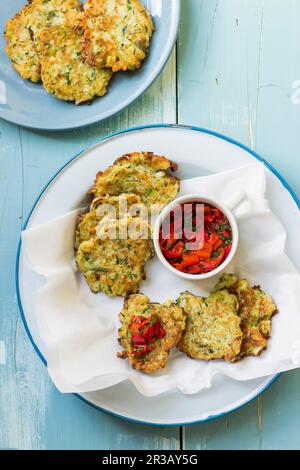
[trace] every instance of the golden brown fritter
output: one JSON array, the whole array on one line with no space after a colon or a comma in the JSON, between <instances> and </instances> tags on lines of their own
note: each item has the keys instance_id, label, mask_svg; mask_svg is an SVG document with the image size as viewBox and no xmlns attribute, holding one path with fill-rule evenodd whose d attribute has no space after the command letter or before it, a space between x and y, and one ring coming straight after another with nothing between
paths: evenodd
<instances>
[{"instance_id":1,"label":"golden brown fritter","mask_svg":"<svg viewBox=\"0 0 300 470\"><path fill-rule=\"evenodd\" d=\"M28 79L34 82L38 82L40 79L40 64L38 55L34 43L30 26L30 20L32 13L32 5L27 5L11 19L7 23L4 35L6 40L6 51L11 61L13 66L23 79Z\"/></svg>"},{"instance_id":2,"label":"golden brown fritter","mask_svg":"<svg viewBox=\"0 0 300 470\"><path fill-rule=\"evenodd\" d=\"M97 232L97 236L88 241L83 241L79 246L77 252L76 259L78 267L84 276L90 288L94 293L103 292L109 296L124 296L130 292L134 292L138 291L140 283L145 277L145 264L147 260L154 256L153 244L148 223L141 219L132 217L128 217L123 220L115 220L107 217L102 219L98 225ZM140 223L141 227L148 232L148 238L141 238L133 239L129 238L123 239L119 239L120 230L125 229L130 229L131 223L136 224ZM110 229L114 238L105 238L106 234L109 236Z\"/></svg>"},{"instance_id":3,"label":"golden brown fritter","mask_svg":"<svg viewBox=\"0 0 300 470\"><path fill-rule=\"evenodd\" d=\"M140 370L146 373L152 373L164 367L167 361L170 350L176 346L180 340L185 327L186 321L183 309L170 301L164 304L150 303L149 298L142 294L134 294L128 296L125 301L123 309L119 315L121 326L119 330L119 341L124 349L123 353L117 355L122 358L128 358L131 366L135 369ZM150 327L152 328L153 338L151 335Z\"/></svg>"},{"instance_id":4,"label":"golden brown fritter","mask_svg":"<svg viewBox=\"0 0 300 470\"><path fill-rule=\"evenodd\" d=\"M45 28L38 33L36 42L41 64L41 75L43 84L47 91L58 99L69 101L73 101L77 104L91 101L97 96L103 96L107 91L109 82L112 76L112 72L107 69L101 69L89 66L86 62L82 51L83 37L82 31L69 28L57 27L53 27Z\"/></svg>"},{"instance_id":5,"label":"golden brown fritter","mask_svg":"<svg viewBox=\"0 0 300 470\"><path fill-rule=\"evenodd\" d=\"M168 174L168 170L177 171L177 165L164 157L155 155L150 152L134 152L136 153L127 154L116 160L114 164L104 171L97 174L94 187L90 191L95 196L102 196L106 194L113 195L118 195L122 193L132 193L140 195L143 203L149 208L154 205L164 206L173 200L178 194L180 187L180 183L179 179Z\"/></svg>"},{"instance_id":6,"label":"golden brown fritter","mask_svg":"<svg viewBox=\"0 0 300 470\"><path fill-rule=\"evenodd\" d=\"M91 204L90 212L79 216L77 222L75 237L75 250L79 247L80 243L94 239L96 236L96 230L99 223L105 216L110 216L117 219L126 217L131 209L132 208L138 209L141 202L141 198L134 194L123 194L119 196L102 196L94 199Z\"/></svg>"},{"instance_id":7,"label":"golden brown fritter","mask_svg":"<svg viewBox=\"0 0 300 470\"><path fill-rule=\"evenodd\" d=\"M13 18L7 21L4 35L7 43L6 51L11 60L14 67L21 77L37 83L41 77L40 68L40 61L35 42L36 35L42 29L49 26L66 25L73 26L80 11L80 3L76 0L32 0L27 4Z\"/></svg>"},{"instance_id":8,"label":"golden brown fritter","mask_svg":"<svg viewBox=\"0 0 300 470\"><path fill-rule=\"evenodd\" d=\"M237 313L238 305L236 296L229 294L225 289L211 294L208 298L199 297L188 292L181 294L177 302L184 310L187 317L187 324L185 332L178 346L180 350L190 357L196 359L208 360L215 359L224 359L231 362L235 360L240 351L242 340L242 332L240 326L240 319Z\"/></svg>"},{"instance_id":9,"label":"golden brown fritter","mask_svg":"<svg viewBox=\"0 0 300 470\"><path fill-rule=\"evenodd\" d=\"M261 290L259 286L250 287L249 282L244 279L240 280L236 275L230 274L225 274L220 280L215 289L226 289L231 293L237 296L239 304L239 315L241 319L241 326L243 333L243 339L239 359L245 356L258 356L267 346L267 341L270 336L272 316L277 312L277 308L274 302L269 295Z\"/></svg>"},{"instance_id":10,"label":"golden brown fritter","mask_svg":"<svg viewBox=\"0 0 300 470\"><path fill-rule=\"evenodd\" d=\"M145 58L150 44L150 40L154 30L154 25L151 17L142 4L137 0L88 0L84 6L85 13L83 18L84 24L86 57L89 64L94 66L111 68L113 72L138 69Z\"/></svg>"}]
</instances>

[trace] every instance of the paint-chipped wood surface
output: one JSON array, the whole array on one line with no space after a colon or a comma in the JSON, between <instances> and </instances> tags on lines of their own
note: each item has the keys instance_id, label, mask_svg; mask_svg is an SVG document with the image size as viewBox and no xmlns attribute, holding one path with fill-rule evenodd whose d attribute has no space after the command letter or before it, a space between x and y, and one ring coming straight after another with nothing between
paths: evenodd
<instances>
[{"instance_id":1,"label":"paint-chipped wood surface","mask_svg":"<svg viewBox=\"0 0 300 470\"><path fill-rule=\"evenodd\" d=\"M125 111L111 119L83 130L57 134L31 131L0 121L0 254L1 258L0 301L0 448L34 449L177 449L181 447L188 449L300 449L299 421L300 417L299 389L300 385L300 372L294 371L286 374L262 396L241 410L216 421L184 428L155 428L128 423L101 413L84 404L74 397L59 394L49 380L45 369L30 344L19 317L14 284L14 264L22 220L48 178L74 154L100 136L139 124L166 122L193 124L222 132L255 149L279 170L300 196L300 0L182 0L182 19L177 48L162 75L146 94Z\"/></svg>"}]
</instances>

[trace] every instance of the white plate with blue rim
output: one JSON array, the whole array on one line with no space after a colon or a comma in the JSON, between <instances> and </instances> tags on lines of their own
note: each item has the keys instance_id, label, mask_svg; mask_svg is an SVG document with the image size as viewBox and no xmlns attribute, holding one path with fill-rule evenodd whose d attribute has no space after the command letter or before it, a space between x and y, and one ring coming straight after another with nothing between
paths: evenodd
<instances>
[{"instance_id":1,"label":"white plate with blue rim","mask_svg":"<svg viewBox=\"0 0 300 470\"><path fill-rule=\"evenodd\" d=\"M108 166L119 156L128 152L143 150L151 151L166 156L179 164L179 175L182 179L206 175L247 165L256 159L263 162L266 168L267 186L267 197L272 210L286 227L287 235L286 251L300 271L300 253L298 249L299 242L300 222L299 214L300 202L286 182L276 170L259 156L244 146L226 137L207 130L192 127L172 125L151 125L123 131L100 140L89 148L74 157L62 168L57 172L42 191L34 205L23 228L31 228L59 216L80 206L83 195L73 189L89 187L97 171ZM192 395L185 395L176 390L151 398L142 396L131 383L125 381L115 386L99 391L77 395L82 400L102 411L136 422L157 425L183 425L201 422L217 418L241 407L261 394L277 379L278 375L260 378L248 381L236 381L218 374L214 379L211 388ZM37 292L44 280L31 271L23 252L21 241L17 257L16 276L16 285L20 311L26 330L35 349L43 362L47 364L47 351L39 335L33 312L33 307Z\"/></svg>"},{"instance_id":2,"label":"white plate with blue rim","mask_svg":"<svg viewBox=\"0 0 300 470\"><path fill-rule=\"evenodd\" d=\"M144 93L158 76L164 67L171 53L176 40L180 17L180 0L141 0L153 17L155 22L156 30L153 36L148 56L140 69L134 72L121 72L114 75L108 92L104 97L95 99L92 104L76 106L72 103L59 100L47 93L41 84L35 84L27 80L23 80L13 68L9 59L5 52L5 41L3 37L6 21L13 16L26 4L26 0L0 1L0 118L27 127L40 130L67 130L82 127L108 118L126 107Z\"/></svg>"}]
</instances>

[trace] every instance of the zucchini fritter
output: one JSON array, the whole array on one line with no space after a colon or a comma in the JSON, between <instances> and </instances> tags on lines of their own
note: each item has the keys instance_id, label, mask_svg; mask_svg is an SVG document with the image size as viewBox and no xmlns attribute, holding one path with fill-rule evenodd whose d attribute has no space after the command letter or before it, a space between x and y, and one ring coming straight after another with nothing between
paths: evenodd
<instances>
[{"instance_id":1,"label":"zucchini fritter","mask_svg":"<svg viewBox=\"0 0 300 470\"><path fill-rule=\"evenodd\" d=\"M145 58L150 44L151 37L155 28L152 19L150 15L140 1L136 0L88 0L84 7L85 13L83 18L85 34L85 42L86 58L89 64L94 66L111 68L113 72L138 69Z\"/></svg>"},{"instance_id":2,"label":"zucchini fritter","mask_svg":"<svg viewBox=\"0 0 300 470\"><path fill-rule=\"evenodd\" d=\"M169 301L164 304L150 303L149 298L142 294L132 294L126 298L123 309L119 315L121 326L119 330L119 341L125 350L117 356L123 359L127 357L131 366L146 373L152 373L164 367L167 361L170 350L177 345L185 328L186 319L182 308Z\"/></svg>"},{"instance_id":3,"label":"zucchini fritter","mask_svg":"<svg viewBox=\"0 0 300 470\"><path fill-rule=\"evenodd\" d=\"M104 171L97 174L94 186L90 192L96 196L102 196L106 194L113 195L118 195L124 193L132 193L140 195L143 203L149 208L155 204L163 206L172 201L178 194L180 187L180 182L178 178L171 176L167 173L168 170L177 171L177 165L166 158L162 156L157 156L150 152L135 152L123 156L116 160L114 164Z\"/></svg>"},{"instance_id":4,"label":"zucchini fritter","mask_svg":"<svg viewBox=\"0 0 300 470\"><path fill-rule=\"evenodd\" d=\"M178 305L182 307L187 316L187 324L185 332L179 344L178 348L191 358L204 360L221 359L232 362L239 354L242 342L242 332L240 326L241 320L237 313L238 305L236 296L229 294L225 289L211 294L208 298L202 298L194 295L188 292L181 294L178 300Z\"/></svg>"},{"instance_id":5,"label":"zucchini fritter","mask_svg":"<svg viewBox=\"0 0 300 470\"><path fill-rule=\"evenodd\" d=\"M119 231L123 227L128 228L131 223L139 223L138 218L128 217L123 220L117 220L105 218L99 223L103 225L99 228L101 237L96 237L88 241L82 242L78 247L76 259L79 270L82 272L92 292L97 293L102 291L109 296L124 296L130 292L134 292L138 291L140 283L145 277L145 265L146 261L154 256L153 244L151 237L134 239L129 238L125 239L117 238ZM116 239L105 238L104 235L110 228L116 229ZM146 224L146 230L150 231L150 227L141 219L140 224Z\"/></svg>"},{"instance_id":6,"label":"zucchini fritter","mask_svg":"<svg viewBox=\"0 0 300 470\"><path fill-rule=\"evenodd\" d=\"M38 32L45 27L61 25L73 25L80 10L80 4L78 0L31 0L13 18L7 21L6 28L4 35L7 43L6 51L11 60L14 67L23 79L28 79L34 82L38 82L41 77L39 56L36 48L35 39Z\"/></svg>"},{"instance_id":7,"label":"zucchini fritter","mask_svg":"<svg viewBox=\"0 0 300 470\"><path fill-rule=\"evenodd\" d=\"M249 282L244 279L240 280L235 274L225 274L220 280L215 289L227 289L228 292L237 296L239 304L239 313L241 320L241 328L243 332L243 339L240 353L238 358L240 359L245 356L258 356L267 346L267 341L270 336L271 324L271 318L277 311L277 307L269 295L261 290L259 286L250 287Z\"/></svg>"},{"instance_id":8,"label":"zucchini fritter","mask_svg":"<svg viewBox=\"0 0 300 470\"><path fill-rule=\"evenodd\" d=\"M86 63L82 49L83 39L83 33L79 28L78 30L57 26L45 28L38 33L37 42L41 65L41 75L44 86L49 93L59 99L69 101L74 101L78 104L91 101L96 96L103 96L107 91L108 85L112 75L111 70L91 67Z\"/></svg>"},{"instance_id":9,"label":"zucchini fritter","mask_svg":"<svg viewBox=\"0 0 300 470\"><path fill-rule=\"evenodd\" d=\"M134 205L137 209L141 201L140 197L134 194L123 194L119 196L102 196L94 199L91 204L90 212L79 216L77 222L77 226L75 236L75 249L78 249L80 243L94 239L96 236L96 230L99 223L103 217L109 215L118 218L127 216L127 212L120 214L125 208L129 209ZM115 209L115 213L109 213L109 209ZM103 210L99 211L102 206Z\"/></svg>"}]
</instances>

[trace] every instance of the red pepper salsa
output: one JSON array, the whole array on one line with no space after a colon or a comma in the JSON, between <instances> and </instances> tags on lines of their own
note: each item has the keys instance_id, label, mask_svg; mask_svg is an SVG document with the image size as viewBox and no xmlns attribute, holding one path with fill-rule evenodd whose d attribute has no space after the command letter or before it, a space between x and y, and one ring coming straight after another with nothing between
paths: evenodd
<instances>
[{"instance_id":1,"label":"red pepper salsa","mask_svg":"<svg viewBox=\"0 0 300 470\"><path fill-rule=\"evenodd\" d=\"M131 338L133 347L132 352L133 355L141 355L146 354L155 348L154 342L158 339L163 338L166 334L165 330L161 324L160 318L155 315L150 314L149 316L145 317L138 315L133 315L130 320L129 324L129 328L131 332Z\"/></svg>"},{"instance_id":2,"label":"red pepper salsa","mask_svg":"<svg viewBox=\"0 0 300 470\"><path fill-rule=\"evenodd\" d=\"M202 274L210 272L220 266L228 256L232 247L232 229L226 216L218 209L212 205L196 202L191 202L180 205L170 213L169 226L165 236L165 229L161 228L159 241L162 252L169 263L176 269L182 272L192 274Z\"/></svg>"}]
</instances>

